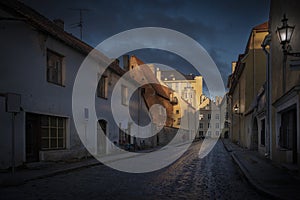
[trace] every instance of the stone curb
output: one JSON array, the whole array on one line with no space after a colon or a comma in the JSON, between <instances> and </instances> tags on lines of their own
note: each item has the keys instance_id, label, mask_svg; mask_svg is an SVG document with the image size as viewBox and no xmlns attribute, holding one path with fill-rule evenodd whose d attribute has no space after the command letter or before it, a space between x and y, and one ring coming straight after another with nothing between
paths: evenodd
<instances>
[{"instance_id":1,"label":"stone curb","mask_svg":"<svg viewBox=\"0 0 300 200\"><path fill-rule=\"evenodd\" d=\"M285 199L269 191L264 188L253 179L250 174L247 170L239 160L232 150L230 149L229 151L226 145L222 139L222 142L224 146L227 151L231 156L234 161L242 172L247 181L251 184L251 186L255 189L260 193L266 195L266 196L274 199L274 198L279 200L283 200Z\"/></svg>"},{"instance_id":2,"label":"stone curb","mask_svg":"<svg viewBox=\"0 0 300 200\"><path fill-rule=\"evenodd\" d=\"M68 172L74 171L80 169L81 169L103 164L98 161L91 161L93 162L86 163L68 167L46 172L38 175L34 175L30 177L17 177L9 176L8 178L4 178L6 179L0 181L0 187L4 187L15 186L23 184L29 181L51 177L56 175L61 174Z\"/></svg>"}]
</instances>

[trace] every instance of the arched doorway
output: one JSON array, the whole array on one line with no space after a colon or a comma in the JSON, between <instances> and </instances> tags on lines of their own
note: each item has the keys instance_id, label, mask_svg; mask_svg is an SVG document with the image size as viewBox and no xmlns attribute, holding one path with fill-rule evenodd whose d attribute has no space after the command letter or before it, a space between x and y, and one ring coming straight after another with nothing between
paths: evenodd
<instances>
[{"instance_id":1,"label":"arched doorway","mask_svg":"<svg viewBox=\"0 0 300 200\"><path fill-rule=\"evenodd\" d=\"M229 138L229 135L227 130L224 134L224 138L226 139Z\"/></svg>"},{"instance_id":2,"label":"arched doorway","mask_svg":"<svg viewBox=\"0 0 300 200\"><path fill-rule=\"evenodd\" d=\"M256 150L257 152L258 148L258 125L256 116L253 120L252 129L251 144L251 150Z\"/></svg>"},{"instance_id":3,"label":"arched doorway","mask_svg":"<svg viewBox=\"0 0 300 200\"><path fill-rule=\"evenodd\" d=\"M97 154L105 154L106 152L106 138L108 135L107 134L107 121L103 119L99 119L101 120L98 120L97 127ZM106 137L101 133L102 130L106 136Z\"/></svg>"}]
</instances>

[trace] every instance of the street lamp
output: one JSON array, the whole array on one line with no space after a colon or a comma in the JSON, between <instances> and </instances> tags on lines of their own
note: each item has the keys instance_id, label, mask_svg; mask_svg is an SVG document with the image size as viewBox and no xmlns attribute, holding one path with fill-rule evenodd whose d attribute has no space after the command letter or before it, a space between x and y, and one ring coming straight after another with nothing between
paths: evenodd
<instances>
[{"instance_id":1,"label":"street lamp","mask_svg":"<svg viewBox=\"0 0 300 200\"><path fill-rule=\"evenodd\" d=\"M233 109L235 114L240 115L241 115L243 114L238 112L239 110L239 108L237 104L236 104Z\"/></svg>"},{"instance_id":2,"label":"street lamp","mask_svg":"<svg viewBox=\"0 0 300 200\"><path fill-rule=\"evenodd\" d=\"M283 60L282 79L282 89L285 94L286 90L286 68L287 56L300 57L300 53L298 52L290 52L291 48L291 47L289 44L295 28L295 26L291 26L287 24L288 18L287 20L285 13L282 20L282 25L281 27L277 27L277 31L276 31L279 41L282 46L283 52Z\"/></svg>"},{"instance_id":3,"label":"street lamp","mask_svg":"<svg viewBox=\"0 0 300 200\"><path fill-rule=\"evenodd\" d=\"M300 57L300 53L296 52L292 53L291 51L290 53L291 47L289 44L291 40L295 27L296 26L291 26L287 24L288 18L287 20L285 13L282 20L282 25L281 27L277 27L277 31L276 31L280 44L282 45L283 53L286 55L297 57Z\"/></svg>"}]
</instances>

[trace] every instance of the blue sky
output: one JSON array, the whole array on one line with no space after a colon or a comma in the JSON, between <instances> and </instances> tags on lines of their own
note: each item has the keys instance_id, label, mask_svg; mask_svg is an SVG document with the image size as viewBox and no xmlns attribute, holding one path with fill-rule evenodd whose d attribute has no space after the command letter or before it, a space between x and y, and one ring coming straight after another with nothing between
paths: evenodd
<instances>
[{"instance_id":1,"label":"blue sky","mask_svg":"<svg viewBox=\"0 0 300 200\"><path fill-rule=\"evenodd\" d=\"M243 53L252 27L262 23L268 20L269 12L269 0L251 0L246 1L228 0L194 0L189 1L179 0L167 0L139 1L115 0L103 1L89 0L85 1L73 0L58 1L56 0L23 0L21 1L33 8L50 19L60 18L65 21L65 29L79 38L79 28L72 28L71 24L79 22L79 12L73 9L83 8L89 10L83 13L83 40L94 47L107 38L113 35L126 30L141 27L162 27L177 30L191 37L200 43L208 52L215 62L221 73L225 83L228 75L231 73L231 62L237 60L238 54ZM150 49L136 51L131 53L136 55L146 62L153 63L161 63L172 67L186 74L193 73L197 73L185 60L171 53Z\"/></svg>"}]
</instances>

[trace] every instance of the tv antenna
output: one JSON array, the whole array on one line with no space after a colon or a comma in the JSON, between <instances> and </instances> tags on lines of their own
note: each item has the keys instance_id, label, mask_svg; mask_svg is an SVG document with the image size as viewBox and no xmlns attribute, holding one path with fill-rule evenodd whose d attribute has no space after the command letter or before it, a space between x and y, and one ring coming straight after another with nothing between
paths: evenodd
<instances>
[{"instance_id":1,"label":"tv antenna","mask_svg":"<svg viewBox=\"0 0 300 200\"><path fill-rule=\"evenodd\" d=\"M69 9L75 11L79 12L79 22L71 24L71 28L74 28L79 27L80 31L80 40L82 40L83 36L83 12L91 11L89 10L91 9L86 9L80 8L76 9L74 8Z\"/></svg>"}]
</instances>

